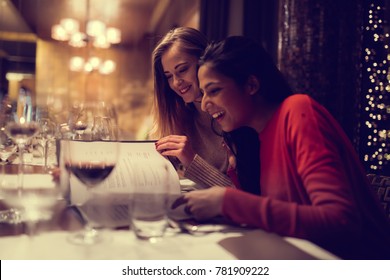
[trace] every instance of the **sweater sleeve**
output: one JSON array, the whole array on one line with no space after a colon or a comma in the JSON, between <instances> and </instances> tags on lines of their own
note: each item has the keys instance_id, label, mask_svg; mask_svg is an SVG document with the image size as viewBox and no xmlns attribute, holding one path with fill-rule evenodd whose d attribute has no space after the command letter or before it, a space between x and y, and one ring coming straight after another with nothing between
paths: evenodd
<instances>
[{"instance_id":1,"label":"sweater sleeve","mask_svg":"<svg viewBox=\"0 0 390 280\"><path fill-rule=\"evenodd\" d=\"M206 187L210 187L215 185L224 186L232 186L233 184L229 177L211 165L202 158L197 154L196 154L193 160L184 172L184 176L189 179L193 181Z\"/></svg>"}]
</instances>

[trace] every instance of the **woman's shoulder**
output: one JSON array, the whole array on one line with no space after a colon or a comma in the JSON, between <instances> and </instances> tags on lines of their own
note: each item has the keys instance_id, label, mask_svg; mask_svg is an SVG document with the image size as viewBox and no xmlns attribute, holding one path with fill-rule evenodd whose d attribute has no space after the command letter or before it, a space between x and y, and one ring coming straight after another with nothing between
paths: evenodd
<instances>
[{"instance_id":1,"label":"woman's shoulder","mask_svg":"<svg viewBox=\"0 0 390 280\"><path fill-rule=\"evenodd\" d=\"M324 110L323 106L310 96L307 94L296 93L288 97L282 102L281 107L283 111L291 113L296 112L308 112L309 110L314 111L322 111Z\"/></svg>"},{"instance_id":2,"label":"woman's shoulder","mask_svg":"<svg viewBox=\"0 0 390 280\"><path fill-rule=\"evenodd\" d=\"M328 116L327 110L314 99L307 94L302 94L298 93L290 96L285 99L282 103L280 107L280 114L284 116L289 119L295 120L312 116L317 116L321 115Z\"/></svg>"},{"instance_id":3,"label":"woman's shoulder","mask_svg":"<svg viewBox=\"0 0 390 280\"><path fill-rule=\"evenodd\" d=\"M312 103L313 99L307 94L300 93L296 93L287 97L283 102L283 105L286 106L290 106L294 107L301 106L306 106Z\"/></svg>"}]
</instances>

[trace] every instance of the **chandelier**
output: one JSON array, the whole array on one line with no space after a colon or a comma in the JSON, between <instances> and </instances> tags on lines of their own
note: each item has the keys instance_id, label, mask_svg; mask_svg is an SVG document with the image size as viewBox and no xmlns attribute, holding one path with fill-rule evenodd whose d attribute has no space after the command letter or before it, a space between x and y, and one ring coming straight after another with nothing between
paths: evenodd
<instances>
[{"instance_id":1,"label":"chandelier","mask_svg":"<svg viewBox=\"0 0 390 280\"><path fill-rule=\"evenodd\" d=\"M99 57L93 56L86 60L83 58L79 56L74 56L70 59L69 66L69 67L71 71L80 72L88 72L97 71L101 74L106 75L110 74L115 71L116 65L115 61L110 60L106 60L102 61Z\"/></svg>"},{"instance_id":2,"label":"chandelier","mask_svg":"<svg viewBox=\"0 0 390 280\"><path fill-rule=\"evenodd\" d=\"M59 21L61 22L52 26L51 32L51 36L54 40L63 41L67 41L69 45L80 48L81 47L86 47L89 42L96 48L109 48L113 44L117 44L121 42L121 32L119 29L112 27L107 27L106 24L99 20L92 20L88 21L86 25L85 32L80 31L80 23L76 20L71 18L65 18Z\"/></svg>"},{"instance_id":3,"label":"chandelier","mask_svg":"<svg viewBox=\"0 0 390 280\"><path fill-rule=\"evenodd\" d=\"M51 36L54 40L66 42L71 46L78 48L87 47L89 43L96 48L102 49L106 49L113 45L121 42L121 32L119 29L111 27L107 27L102 21L94 20L87 21L85 33L80 30L80 25L77 20L70 18L65 18L59 21L61 22L51 27ZM79 56L72 56L69 62L69 67L71 71L82 72L88 72L97 71L101 74L106 75L111 74L116 69L116 63L111 60L103 60L98 57L94 56L85 59Z\"/></svg>"}]
</instances>

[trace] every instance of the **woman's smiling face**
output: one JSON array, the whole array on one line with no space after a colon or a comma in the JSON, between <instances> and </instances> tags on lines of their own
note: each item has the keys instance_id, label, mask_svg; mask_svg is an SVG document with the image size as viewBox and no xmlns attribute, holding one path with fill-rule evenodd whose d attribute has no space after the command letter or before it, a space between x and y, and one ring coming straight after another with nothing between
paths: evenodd
<instances>
[{"instance_id":1,"label":"woman's smiling face","mask_svg":"<svg viewBox=\"0 0 390 280\"><path fill-rule=\"evenodd\" d=\"M210 68L206 63L199 68L198 74L200 87L203 93L202 104L202 110L210 114L221 126L224 131L228 132L242 126L249 125L253 110L253 104L251 96L245 86L239 86L234 80L219 73Z\"/></svg>"},{"instance_id":2,"label":"woman's smiling face","mask_svg":"<svg viewBox=\"0 0 390 280\"><path fill-rule=\"evenodd\" d=\"M181 51L178 43L174 43L171 48L166 51L162 56L161 61L163 67L164 73L171 88L173 90L181 97L182 97L185 103L190 103L201 99L200 89L199 88L197 76L197 64L198 58Z\"/></svg>"}]
</instances>

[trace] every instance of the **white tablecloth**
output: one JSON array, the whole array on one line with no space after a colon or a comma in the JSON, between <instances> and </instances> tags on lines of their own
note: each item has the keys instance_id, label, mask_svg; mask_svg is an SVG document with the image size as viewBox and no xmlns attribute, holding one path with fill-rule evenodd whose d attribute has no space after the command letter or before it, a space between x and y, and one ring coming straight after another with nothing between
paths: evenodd
<instances>
[{"instance_id":1,"label":"white tablecloth","mask_svg":"<svg viewBox=\"0 0 390 280\"><path fill-rule=\"evenodd\" d=\"M39 260L46 259L72 260L87 259L96 260L100 259L107 260L124 260L128 259L161 260L217 260L250 259L335 259L335 256L307 241L295 239L284 239L276 235L270 234L260 230L254 230L239 232L223 233L219 232L198 236L186 234L167 233L167 236L155 243L136 239L132 231L128 230L109 230L104 232L105 242L88 246L71 244L67 239L71 232L58 231L41 233L31 238L25 235L0 238L0 259L35 259Z\"/></svg>"}]
</instances>

